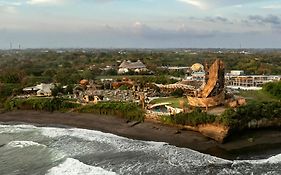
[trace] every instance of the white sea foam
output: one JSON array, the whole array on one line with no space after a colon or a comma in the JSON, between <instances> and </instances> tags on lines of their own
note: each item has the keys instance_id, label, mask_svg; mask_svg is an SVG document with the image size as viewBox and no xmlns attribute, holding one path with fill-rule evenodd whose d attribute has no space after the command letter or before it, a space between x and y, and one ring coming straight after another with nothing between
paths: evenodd
<instances>
[{"instance_id":1,"label":"white sea foam","mask_svg":"<svg viewBox=\"0 0 281 175\"><path fill-rule=\"evenodd\" d=\"M86 141L97 142L106 146L106 149L98 148L98 154L103 151L107 152L120 153L124 152L124 153L133 151L134 152L142 152L144 157L155 156L161 159L149 159L149 161L144 162L140 161L136 158L130 161L118 162L120 169L121 167L120 173L125 172L129 172L130 168L134 172L140 169L139 173L143 172L143 167L147 167L148 169L152 169L156 167L171 166L179 166L187 170L195 166L202 166L212 164L230 164L233 162L227 160L208 155L186 148L180 148L173 146L167 144L163 142L142 141L130 139L122 137L107 133L96 131L83 129L71 128L59 128L45 127L40 129L43 135L51 138L55 138L61 141L60 137L64 138L67 137L73 137L82 139ZM66 147L61 143L54 143L57 145L53 145L63 151L70 156L74 156L78 154L87 154L91 152L94 153L95 149L90 149L86 147L88 146L81 147L78 141L77 146L70 146ZM150 173L149 171L146 173Z\"/></svg>"},{"instance_id":2,"label":"white sea foam","mask_svg":"<svg viewBox=\"0 0 281 175\"><path fill-rule=\"evenodd\" d=\"M52 168L48 171L47 175L57 175L61 174L66 175L116 175L116 173L109 171L106 170L100 167L98 167L87 165L83 163L78 160L71 158L67 158L63 163L57 166Z\"/></svg>"},{"instance_id":3,"label":"white sea foam","mask_svg":"<svg viewBox=\"0 0 281 175\"><path fill-rule=\"evenodd\" d=\"M111 146L111 149L117 152L130 151L141 151L147 153L153 152L167 160L170 165L179 165L183 167L188 168L187 166L197 165L200 166L212 164L230 164L234 165L243 163L256 164L263 164L268 163L273 164L281 162L281 154L271 157L267 159L255 160L239 160L231 161L200 153L196 151L186 148L178 148L174 146L169 145L163 142L151 142L134 140L118 136L113 134L97 131L84 129L72 128L38 127L31 125L0 125L0 134L2 129L3 130L14 132L17 132L33 130L38 130L43 135L51 138L68 137L74 137L82 139L88 141L94 141L100 143L104 143ZM77 149L70 151L78 152L82 152L83 147L76 147ZM20 145L29 145L27 144L17 144ZM147 161L148 165L152 162L148 162ZM144 161L142 165L146 164Z\"/></svg>"},{"instance_id":4,"label":"white sea foam","mask_svg":"<svg viewBox=\"0 0 281 175\"><path fill-rule=\"evenodd\" d=\"M265 163L272 164L277 164L281 162L281 154L280 154L273 156L268 158L268 159L252 160L235 160L233 164L245 163L254 164L267 164Z\"/></svg>"},{"instance_id":5,"label":"white sea foam","mask_svg":"<svg viewBox=\"0 0 281 175\"><path fill-rule=\"evenodd\" d=\"M32 146L39 146L46 147L45 145L41 144L31 141L12 141L8 143L7 146L18 148L22 148Z\"/></svg>"},{"instance_id":6,"label":"white sea foam","mask_svg":"<svg viewBox=\"0 0 281 175\"><path fill-rule=\"evenodd\" d=\"M238 172L238 171L227 168L223 168L217 175L242 175L242 173Z\"/></svg>"},{"instance_id":7,"label":"white sea foam","mask_svg":"<svg viewBox=\"0 0 281 175\"><path fill-rule=\"evenodd\" d=\"M20 125L0 125L0 133L19 133L24 132L35 131L33 130L37 129L37 127L32 125L26 125L22 124Z\"/></svg>"},{"instance_id":8,"label":"white sea foam","mask_svg":"<svg viewBox=\"0 0 281 175\"><path fill-rule=\"evenodd\" d=\"M281 162L281 154L280 154L273 156L267 159L267 162L272 164L279 163Z\"/></svg>"},{"instance_id":9,"label":"white sea foam","mask_svg":"<svg viewBox=\"0 0 281 175\"><path fill-rule=\"evenodd\" d=\"M160 149L165 145L168 143L160 142L153 142L137 141L123 137L108 133L104 133L99 131L83 129L74 128L68 129L64 128L60 128L44 127L45 128L41 128L41 131L42 135L53 138L59 137L66 136L74 137L89 141L95 141L101 143L105 143L115 147L115 150L119 150L120 151L124 150L128 151L141 150Z\"/></svg>"}]
</instances>

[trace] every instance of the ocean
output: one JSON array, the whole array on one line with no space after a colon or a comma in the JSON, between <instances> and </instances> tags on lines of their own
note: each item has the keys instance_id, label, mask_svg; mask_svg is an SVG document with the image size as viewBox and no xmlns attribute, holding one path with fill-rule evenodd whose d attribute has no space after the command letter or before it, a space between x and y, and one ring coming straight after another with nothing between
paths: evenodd
<instances>
[{"instance_id":1,"label":"ocean","mask_svg":"<svg viewBox=\"0 0 281 175\"><path fill-rule=\"evenodd\" d=\"M263 159L251 160L228 160L201 153L187 148L180 148L161 142L153 142L134 140L107 133L91 130L73 128L51 127L42 127L22 124L10 125L0 124L0 175L108 175L125 174L132 175L136 174L171 175L188 174L192 175L209 174L227 175L231 174L236 175L240 175L245 174L254 175L258 174L269 175L281 174L281 154L271 155Z\"/></svg>"}]
</instances>

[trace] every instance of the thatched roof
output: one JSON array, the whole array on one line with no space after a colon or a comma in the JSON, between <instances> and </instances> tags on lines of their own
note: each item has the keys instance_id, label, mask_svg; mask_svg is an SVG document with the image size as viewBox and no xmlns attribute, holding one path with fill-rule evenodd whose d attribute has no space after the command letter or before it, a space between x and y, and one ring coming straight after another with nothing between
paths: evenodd
<instances>
[{"instance_id":1,"label":"thatched roof","mask_svg":"<svg viewBox=\"0 0 281 175\"><path fill-rule=\"evenodd\" d=\"M129 61L124 60L120 65L119 68L135 69L147 68L146 67L139 59L137 62L132 62L128 60Z\"/></svg>"}]
</instances>

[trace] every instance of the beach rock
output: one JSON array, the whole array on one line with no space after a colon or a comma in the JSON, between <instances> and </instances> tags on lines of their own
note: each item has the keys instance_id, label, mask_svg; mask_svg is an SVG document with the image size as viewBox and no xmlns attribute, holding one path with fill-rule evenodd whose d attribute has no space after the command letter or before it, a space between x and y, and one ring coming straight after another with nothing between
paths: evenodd
<instances>
[{"instance_id":1,"label":"beach rock","mask_svg":"<svg viewBox=\"0 0 281 175\"><path fill-rule=\"evenodd\" d=\"M252 143L253 141L254 143L254 139L253 138L249 138L248 141Z\"/></svg>"},{"instance_id":2,"label":"beach rock","mask_svg":"<svg viewBox=\"0 0 281 175\"><path fill-rule=\"evenodd\" d=\"M223 143L225 139L228 135L229 129L229 127L226 127L222 125L208 124L202 124L204 125L199 125L198 127L198 131L205 136L215 140L221 143Z\"/></svg>"},{"instance_id":3,"label":"beach rock","mask_svg":"<svg viewBox=\"0 0 281 175\"><path fill-rule=\"evenodd\" d=\"M128 125L131 127L133 127L141 123L140 121L134 121L132 122L128 122Z\"/></svg>"}]
</instances>

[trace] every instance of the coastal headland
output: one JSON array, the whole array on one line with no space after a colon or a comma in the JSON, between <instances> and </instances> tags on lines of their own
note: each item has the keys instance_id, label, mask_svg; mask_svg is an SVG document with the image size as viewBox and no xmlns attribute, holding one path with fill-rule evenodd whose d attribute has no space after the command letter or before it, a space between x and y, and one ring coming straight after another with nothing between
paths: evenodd
<instances>
[{"instance_id":1,"label":"coastal headland","mask_svg":"<svg viewBox=\"0 0 281 175\"><path fill-rule=\"evenodd\" d=\"M252 130L241 133L238 133L230 136L225 143L220 143L203 135L198 132L192 131L182 127L170 126L149 121L141 122L129 122L125 119L120 117L99 115L94 114L76 113L46 112L41 111L18 110L16 111L0 113L0 121L4 124L30 123L42 126L65 127L73 127L96 130L108 133L111 133L133 139L149 141L165 142L174 146L189 148L201 152L228 159L248 159L254 156L268 152L281 151L279 150L281 143L281 135L280 128Z\"/></svg>"}]
</instances>

